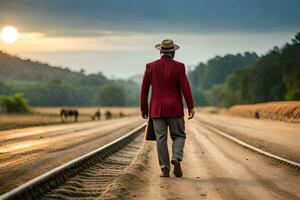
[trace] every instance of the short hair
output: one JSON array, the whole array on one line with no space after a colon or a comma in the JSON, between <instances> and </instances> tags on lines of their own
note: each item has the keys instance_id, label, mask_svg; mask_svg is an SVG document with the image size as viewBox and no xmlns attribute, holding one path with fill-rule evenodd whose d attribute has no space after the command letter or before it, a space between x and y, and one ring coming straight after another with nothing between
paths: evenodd
<instances>
[{"instance_id":1,"label":"short hair","mask_svg":"<svg viewBox=\"0 0 300 200\"><path fill-rule=\"evenodd\" d=\"M174 58L175 54L175 51L166 51L160 50L160 54L163 55L167 55L173 58Z\"/></svg>"}]
</instances>

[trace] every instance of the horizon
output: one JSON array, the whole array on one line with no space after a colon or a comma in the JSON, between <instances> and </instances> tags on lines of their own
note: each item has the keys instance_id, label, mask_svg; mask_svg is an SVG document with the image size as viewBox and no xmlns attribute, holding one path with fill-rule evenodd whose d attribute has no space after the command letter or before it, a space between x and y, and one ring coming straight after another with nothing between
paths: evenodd
<instances>
[{"instance_id":1,"label":"horizon","mask_svg":"<svg viewBox=\"0 0 300 200\"><path fill-rule=\"evenodd\" d=\"M13 53L0 49L3 53L8 54L8 55L17 57L23 60L30 59L31 61L38 62L40 63L49 65L51 67L67 68L73 72L79 72L83 69L84 70L84 74L87 75L101 73L105 76L110 79L116 79L114 80L121 79L127 80L133 78L137 76L142 76L143 74L143 70L139 73L131 74L127 76L122 76L118 77L113 74L106 74L102 71L86 71L86 69L82 67L82 68L78 67L74 67L62 64L57 64L42 60L41 59L28 56L19 55L18 53ZM254 53L255 53L259 56L262 56L266 54L276 46L280 47L284 45L285 44L290 42L292 38L288 40L283 42L282 44L278 45L274 45L268 49L264 52L259 53L255 51L247 51L247 50L240 52L217 54L211 57L208 57L206 60L200 61L194 64L186 65L187 72L188 71L193 70L195 67L201 63L206 63L210 60L218 56L222 57L227 55L231 55L242 54L242 55L247 52ZM158 52L157 58L153 58L155 59L159 59L160 57L159 53ZM178 60L176 54L174 59L183 62L180 60Z\"/></svg>"},{"instance_id":2,"label":"horizon","mask_svg":"<svg viewBox=\"0 0 300 200\"><path fill-rule=\"evenodd\" d=\"M21 2L14 0L0 3L0 28L10 25L17 28L19 32L19 37L13 45L0 42L0 49L11 54L56 66L67 67L74 71L85 70L87 74L100 72L110 78L120 78L125 79L143 73L146 63L159 58L159 52L153 47L158 43L167 38L173 39L181 48L176 52L175 59L185 63L187 67L193 67L216 56L241 53L248 51L263 55L276 46L281 46L290 41L299 30L300 24L299 19L300 15L297 9L300 5L299 1L293 0L286 2L266 0L262 2L257 0L241 3L235 0L230 0L225 3L205 0L184 2L178 1L155 3L133 1L126 4L119 0L99 2L94 0L71 2L70 0L60 1L56 0L52 1L39 2L32 0ZM171 11L166 12L170 5L182 12Z\"/></svg>"}]
</instances>

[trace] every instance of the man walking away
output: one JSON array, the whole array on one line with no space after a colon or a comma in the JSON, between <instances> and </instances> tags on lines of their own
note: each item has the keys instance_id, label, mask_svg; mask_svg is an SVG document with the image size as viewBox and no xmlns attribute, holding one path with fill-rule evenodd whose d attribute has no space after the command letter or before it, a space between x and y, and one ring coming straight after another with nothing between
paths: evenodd
<instances>
[{"instance_id":1,"label":"man walking away","mask_svg":"<svg viewBox=\"0 0 300 200\"><path fill-rule=\"evenodd\" d=\"M184 96L188 109L189 119L193 118L195 113L193 99L189 82L185 70L185 65L173 59L175 55L175 51L179 49L179 45L174 44L173 40L167 39L162 41L162 43L155 46L156 49L160 50L161 58L153 62L147 64L145 71L141 88L141 94L140 98L142 117L146 119L149 117L152 118L155 132L159 164L162 172L161 177L169 177L170 167L170 161L167 142L167 131L169 126L171 140L172 138L172 157L171 162L174 166L173 174L177 177L182 177L183 174L181 168L180 162L182 161L186 135L185 130L184 113L182 99L182 95ZM148 109L148 102L147 102L150 85L152 86L152 92L151 96L150 109Z\"/></svg>"}]
</instances>

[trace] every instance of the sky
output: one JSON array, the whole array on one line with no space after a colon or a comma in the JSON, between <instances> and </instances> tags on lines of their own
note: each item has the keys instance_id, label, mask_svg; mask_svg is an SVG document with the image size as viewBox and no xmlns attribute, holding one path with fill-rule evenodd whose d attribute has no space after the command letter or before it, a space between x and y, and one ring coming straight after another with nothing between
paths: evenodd
<instances>
[{"instance_id":1,"label":"sky","mask_svg":"<svg viewBox=\"0 0 300 200\"><path fill-rule=\"evenodd\" d=\"M8 25L16 27L20 33L19 39L13 44L6 44L0 40L0 49L15 55L45 62L53 65L65 67L75 70L83 69L88 73L102 72L110 78L127 78L134 75L143 73L146 63L159 58L159 52L153 47L158 43L167 38L174 40L180 47L176 54L176 59L192 67L200 62L204 62L215 56L248 51L254 51L261 55L275 46L280 46L289 41L300 29L300 0L184 0L166 0L162 1L154 0L150 1L142 0L22 0L0 0L0 28Z\"/></svg>"}]
</instances>

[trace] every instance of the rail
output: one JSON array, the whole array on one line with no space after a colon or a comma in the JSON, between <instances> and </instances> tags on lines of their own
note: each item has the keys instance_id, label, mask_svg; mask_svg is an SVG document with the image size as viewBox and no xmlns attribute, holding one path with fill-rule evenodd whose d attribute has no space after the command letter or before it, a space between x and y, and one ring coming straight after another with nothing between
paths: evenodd
<instances>
[{"instance_id":1,"label":"rail","mask_svg":"<svg viewBox=\"0 0 300 200\"><path fill-rule=\"evenodd\" d=\"M67 179L72 177L91 166L115 153L124 147L135 138L143 131L147 123L144 123L131 131L125 135L95 150L68 162L41 175L29 181L6 193L0 196L0 200L15 199L20 199L24 200L31 199L38 199L46 193L56 188L60 185L64 183Z\"/></svg>"}]
</instances>

